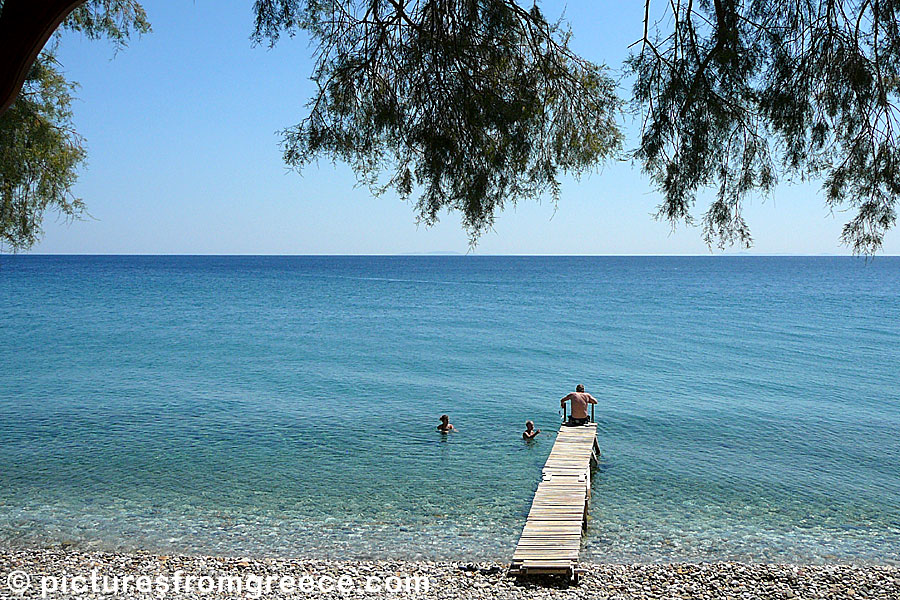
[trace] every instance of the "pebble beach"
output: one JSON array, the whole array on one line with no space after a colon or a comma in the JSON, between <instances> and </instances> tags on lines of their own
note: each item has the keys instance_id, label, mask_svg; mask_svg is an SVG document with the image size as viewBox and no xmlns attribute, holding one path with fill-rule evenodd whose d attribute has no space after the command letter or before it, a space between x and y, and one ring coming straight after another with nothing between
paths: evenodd
<instances>
[{"instance_id":1,"label":"pebble beach","mask_svg":"<svg viewBox=\"0 0 900 600\"><path fill-rule=\"evenodd\" d=\"M257 597L274 598L351 598L378 597L535 599L540 598L652 599L661 598L738 599L873 599L896 600L900 597L900 568L893 566L712 563L642 564L583 564L584 572L577 586L556 578L517 579L507 576L505 563L355 561L189 556L79 552L55 549L8 550L0 554L0 598L69 598L74 597L187 598ZM132 584L140 577L155 583L161 577L170 582L177 576L183 583L189 576L214 588L213 579L224 576L270 582L273 589L263 594L263 588L244 589L242 594L195 586L189 591L157 588L143 592L131 588L126 595L85 589L92 573L97 577L129 577ZM282 579L317 581L324 576L332 583L342 577L354 584L349 591L310 589L280 590L277 586ZM391 592L366 590L363 581L385 582L392 578L400 589ZM76 591L58 589L63 578L84 577ZM429 579L426 587L406 589L399 583L414 577Z\"/></svg>"}]
</instances>

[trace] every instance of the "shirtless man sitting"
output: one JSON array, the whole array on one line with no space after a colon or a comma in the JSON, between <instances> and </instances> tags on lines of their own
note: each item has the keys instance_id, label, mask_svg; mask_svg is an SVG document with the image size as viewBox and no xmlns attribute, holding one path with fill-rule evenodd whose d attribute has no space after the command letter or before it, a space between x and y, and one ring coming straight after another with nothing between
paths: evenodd
<instances>
[{"instance_id":1,"label":"shirtless man sitting","mask_svg":"<svg viewBox=\"0 0 900 600\"><path fill-rule=\"evenodd\" d=\"M566 402L571 401L571 412L569 421L566 424L570 426L587 424L589 420L587 409L588 404L597 404L596 399L591 395L585 392L585 387L581 384L577 384L575 393L570 393L560 400L561 407L565 408Z\"/></svg>"}]
</instances>

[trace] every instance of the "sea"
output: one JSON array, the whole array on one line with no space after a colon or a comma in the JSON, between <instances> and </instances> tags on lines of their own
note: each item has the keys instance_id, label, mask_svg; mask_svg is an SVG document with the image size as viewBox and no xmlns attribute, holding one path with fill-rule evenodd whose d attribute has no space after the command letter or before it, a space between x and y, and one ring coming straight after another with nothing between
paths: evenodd
<instances>
[{"instance_id":1,"label":"sea","mask_svg":"<svg viewBox=\"0 0 900 600\"><path fill-rule=\"evenodd\" d=\"M602 459L593 477L589 525L580 556L588 562L627 563L730 560L756 562L900 564L900 258L710 256L686 257L440 256L80 256L4 255L0 257L0 548L59 548L259 557L509 560L561 420L559 399L582 383L594 397ZM457 431L447 436L436 432L440 414L448 414ZM529 418L543 431L532 443L520 436Z\"/></svg>"}]
</instances>

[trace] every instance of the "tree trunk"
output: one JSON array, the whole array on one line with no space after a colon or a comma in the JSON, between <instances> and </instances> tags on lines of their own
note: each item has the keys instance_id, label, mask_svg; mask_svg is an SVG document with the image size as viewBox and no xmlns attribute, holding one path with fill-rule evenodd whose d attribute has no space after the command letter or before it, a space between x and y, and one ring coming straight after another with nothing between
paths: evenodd
<instances>
[{"instance_id":1,"label":"tree trunk","mask_svg":"<svg viewBox=\"0 0 900 600\"><path fill-rule=\"evenodd\" d=\"M83 0L4 0L0 15L0 114L6 111L15 100L33 63L51 35L72 10L86 1Z\"/></svg>"}]
</instances>

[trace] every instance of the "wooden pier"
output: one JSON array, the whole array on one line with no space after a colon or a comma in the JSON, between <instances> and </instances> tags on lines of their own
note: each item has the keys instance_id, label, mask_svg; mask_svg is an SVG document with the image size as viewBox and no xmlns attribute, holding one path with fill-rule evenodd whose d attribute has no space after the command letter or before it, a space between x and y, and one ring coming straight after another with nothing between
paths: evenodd
<instances>
[{"instance_id":1,"label":"wooden pier","mask_svg":"<svg viewBox=\"0 0 900 600\"><path fill-rule=\"evenodd\" d=\"M543 574L566 574L577 582L579 572L577 566L582 534L586 527L591 491L591 467L598 463L600 452L596 435L596 422L580 426L562 426L547 461L522 533L513 556L509 572L514 575Z\"/></svg>"}]
</instances>

